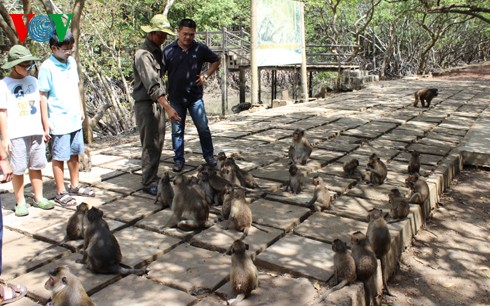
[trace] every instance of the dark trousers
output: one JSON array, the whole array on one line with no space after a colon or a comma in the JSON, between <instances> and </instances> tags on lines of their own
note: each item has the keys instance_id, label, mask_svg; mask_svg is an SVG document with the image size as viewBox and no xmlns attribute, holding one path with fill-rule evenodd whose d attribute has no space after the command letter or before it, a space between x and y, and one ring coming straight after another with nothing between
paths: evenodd
<instances>
[{"instance_id":1,"label":"dark trousers","mask_svg":"<svg viewBox=\"0 0 490 306\"><path fill-rule=\"evenodd\" d=\"M141 161L142 169L142 184L144 188L149 188L152 184L154 182L158 180L157 174L165 137L165 112L159 104L148 101L143 101L134 103L134 107L136 122L139 130L142 149Z\"/></svg>"}]
</instances>

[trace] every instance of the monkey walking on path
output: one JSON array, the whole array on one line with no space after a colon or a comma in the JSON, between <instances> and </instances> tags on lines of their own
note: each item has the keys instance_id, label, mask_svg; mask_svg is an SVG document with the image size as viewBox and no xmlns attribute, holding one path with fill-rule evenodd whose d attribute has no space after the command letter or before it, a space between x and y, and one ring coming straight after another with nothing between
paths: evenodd
<instances>
[{"instance_id":1,"label":"monkey walking on path","mask_svg":"<svg viewBox=\"0 0 490 306\"><path fill-rule=\"evenodd\" d=\"M438 89L436 88L422 88L424 89L417 90L414 94L415 99L413 105L415 107L417 107L419 100L421 103L423 108L424 107L430 107L430 104L433 98L438 96Z\"/></svg>"},{"instance_id":2,"label":"monkey walking on path","mask_svg":"<svg viewBox=\"0 0 490 306\"><path fill-rule=\"evenodd\" d=\"M249 297L252 291L258 287L258 271L252 259L252 255L247 250L249 249L249 245L240 240L235 240L228 250L226 254L231 255L231 261L230 278L232 292L238 296L233 300L228 301L229 305L235 305L244 299Z\"/></svg>"},{"instance_id":3,"label":"monkey walking on path","mask_svg":"<svg viewBox=\"0 0 490 306\"><path fill-rule=\"evenodd\" d=\"M79 279L73 274L67 266L61 266L51 270L49 273L49 277L44 286L46 290L51 291L51 301L46 305L53 306L96 306L89 297Z\"/></svg>"}]
</instances>

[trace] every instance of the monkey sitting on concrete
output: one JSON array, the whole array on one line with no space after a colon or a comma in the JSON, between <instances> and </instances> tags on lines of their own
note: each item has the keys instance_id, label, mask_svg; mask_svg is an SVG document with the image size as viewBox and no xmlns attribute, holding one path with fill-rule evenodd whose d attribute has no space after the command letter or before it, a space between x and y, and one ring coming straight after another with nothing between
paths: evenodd
<instances>
[{"instance_id":1,"label":"monkey sitting on concrete","mask_svg":"<svg viewBox=\"0 0 490 306\"><path fill-rule=\"evenodd\" d=\"M66 234L65 239L66 241L71 240L84 239L85 224L86 220L85 221L86 214L89 209L88 203L83 202L77 206L75 212L69 219L66 228Z\"/></svg>"},{"instance_id":2,"label":"monkey sitting on concrete","mask_svg":"<svg viewBox=\"0 0 490 306\"><path fill-rule=\"evenodd\" d=\"M183 230L190 230L206 228L210 226L208 222L209 212L209 207L206 202L201 196L190 184L190 180L184 175L178 175L174 180L174 196L171 207L172 209L172 215L166 224L163 228L176 226Z\"/></svg>"},{"instance_id":3,"label":"monkey sitting on concrete","mask_svg":"<svg viewBox=\"0 0 490 306\"><path fill-rule=\"evenodd\" d=\"M290 166L289 171L289 181L285 188L285 193L289 188L293 194L298 194L301 192L302 186L302 176L301 172L295 164L294 164Z\"/></svg>"},{"instance_id":4,"label":"monkey sitting on concrete","mask_svg":"<svg viewBox=\"0 0 490 306\"><path fill-rule=\"evenodd\" d=\"M289 149L288 156L291 164L298 164L305 165L312 152L313 148L309 141L305 136L305 130L297 128L293 131L292 140L292 144Z\"/></svg>"},{"instance_id":5,"label":"monkey sitting on concrete","mask_svg":"<svg viewBox=\"0 0 490 306\"><path fill-rule=\"evenodd\" d=\"M356 159L354 158L350 160L345 162L343 165L343 169L344 173L348 176L353 176L356 172L359 165L359 161Z\"/></svg>"},{"instance_id":6,"label":"monkey sitting on concrete","mask_svg":"<svg viewBox=\"0 0 490 306\"><path fill-rule=\"evenodd\" d=\"M89 297L79 279L73 274L67 266L61 266L51 270L49 273L49 278L45 283L44 288L51 292L51 302L47 305L58 306L96 306Z\"/></svg>"},{"instance_id":7,"label":"monkey sitting on concrete","mask_svg":"<svg viewBox=\"0 0 490 306\"><path fill-rule=\"evenodd\" d=\"M324 210L328 210L332 209L331 204L331 197L327 187L323 180L320 176L316 176L312 178L312 183L315 187L312 199L309 201L308 206L313 208L314 210L319 212Z\"/></svg>"},{"instance_id":8,"label":"monkey sitting on concrete","mask_svg":"<svg viewBox=\"0 0 490 306\"><path fill-rule=\"evenodd\" d=\"M385 180L387 176L387 168L385 164L379 158L376 153L373 153L370 157L368 161L367 167L367 171L370 172L369 175L369 182L373 185L382 185Z\"/></svg>"},{"instance_id":9,"label":"monkey sitting on concrete","mask_svg":"<svg viewBox=\"0 0 490 306\"><path fill-rule=\"evenodd\" d=\"M408 173L410 174L419 173L420 171L420 164L421 166L420 158L420 154L419 152L414 150L413 152L412 150L411 156L408 167Z\"/></svg>"},{"instance_id":10,"label":"monkey sitting on concrete","mask_svg":"<svg viewBox=\"0 0 490 306\"><path fill-rule=\"evenodd\" d=\"M249 202L245 199L245 191L241 189L237 188L233 188L233 195L231 201L231 206L229 215L228 219L228 223L226 228L234 227L238 231L242 231L243 233L242 239L247 236L253 220L252 213Z\"/></svg>"},{"instance_id":11,"label":"monkey sitting on concrete","mask_svg":"<svg viewBox=\"0 0 490 306\"><path fill-rule=\"evenodd\" d=\"M335 252L334 257L334 282L336 285L324 293L319 299L319 303L326 299L330 293L341 289L345 286L355 282L357 277L356 272L356 267L354 259L351 253L348 249L346 243L339 239L335 239L332 244L332 250Z\"/></svg>"},{"instance_id":12,"label":"monkey sitting on concrete","mask_svg":"<svg viewBox=\"0 0 490 306\"><path fill-rule=\"evenodd\" d=\"M120 266L122 255L118 241L110 230L107 223L103 218L103 212L96 207L92 207L87 213L88 224L86 227L84 237L84 251L82 263L86 264L86 267L94 273L111 274L117 274L126 275L132 273L139 275L143 274L147 271L143 269L130 269Z\"/></svg>"},{"instance_id":13,"label":"monkey sitting on concrete","mask_svg":"<svg viewBox=\"0 0 490 306\"><path fill-rule=\"evenodd\" d=\"M229 305L235 305L244 299L250 296L251 292L258 287L258 271L252 259L252 255L247 252L249 245L240 240L235 240L226 253L231 256L231 261L230 280L233 293L237 295L236 299Z\"/></svg>"},{"instance_id":14,"label":"monkey sitting on concrete","mask_svg":"<svg viewBox=\"0 0 490 306\"><path fill-rule=\"evenodd\" d=\"M380 259L381 263L382 277L384 287L388 295L393 296L393 295L389 290L386 280L388 277L385 272L386 270L386 262L385 257L388 253L391 247L391 236L389 232L388 226L384 218L384 212L380 209L374 208L369 211L368 218L368 222L369 222L366 235L375 254L376 258Z\"/></svg>"},{"instance_id":15,"label":"monkey sitting on concrete","mask_svg":"<svg viewBox=\"0 0 490 306\"><path fill-rule=\"evenodd\" d=\"M417 90L414 94L415 99L413 105L415 107L417 107L419 100L421 103L423 108L424 107L430 107L430 104L433 98L438 96L438 89L436 88L422 88L424 89Z\"/></svg>"},{"instance_id":16,"label":"monkey sitting on concrete","mask_svg":"<svg viewBox=\"0 0 490 306\"><path fill-rule=\"evenodd\" d=\"M400 192L398 188L392 188L389 194L389 203L391 204L391 208L389 214L392 219L403 219L407 217L410 211L410 207L408 202L404 195Z\"/></svg>"},{"instance_id":17,"label":"monkey sitting on concrete","mask_svg":"<svg viewBox=\"0 0 490 306\"><path fill-rule=\"evenodd\" d=\"M174 195L173 189L171 185L169 174L168 172L165 172L161 178L160 179L157 188L157 193L154 204L158 204L164 209L171 207Z\"/></svg>"},{"instance_id":18,"label":"monkey sitting on concrete","mask_svg":"<svg viewBox=\"0 0 490 306\"><path fill-rule=\"evenodd\" d=\"M369 281L376 272L377 268L377 261L376 256L373 250L367 237L362 232L358 231L351 234L351 241L352 255L354 259L356 266L356 270L357 280L364 282L365 296L365 305L371 305L371 302L373 299L371 292L372 291L369 285Z\"/></svg>"},{"instance_id":19,"label":"monkey sitting on concrete","mask_svg":"<svg viewBox=\"0 0 490 306\"><path fill-rule=\"evenodd\" d=\"M430 193L428 184L425 180L421 179L419 175L416 173L409 176L405 181L406 187L410 188L411 192L408 202L415 204L423 204L428 198Z\"/></svg>"}]
</instances>

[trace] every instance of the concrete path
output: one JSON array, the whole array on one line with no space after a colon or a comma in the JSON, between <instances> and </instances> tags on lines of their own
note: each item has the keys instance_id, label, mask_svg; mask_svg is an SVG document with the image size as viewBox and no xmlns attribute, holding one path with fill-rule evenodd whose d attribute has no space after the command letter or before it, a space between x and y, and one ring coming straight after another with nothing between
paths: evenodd
<instances>
[{"instance_id":1,"label":"concrete path","mask_svg":"<svg viewBox=\"0 0 490 306\"><path fill-rule=\"evenodd\" d=\"M333 252L330 245L336 237L348 242L351 232L367 230L366 213L372 207L389 208L387 196L389 190L396 187L406 193L404 184L411 149L421 152L421 173L430 185L431 197L423 206L413 205L408 219L390 225L392 247L388 257L388 273L394 273L396 260L421 228L424 219L437 205L440 196L465 164L490 166L490 82L453 81L429 79L382 82L375 83L360 91L340 94L318 101L275 108L259 112L234 115L211 125L216 152L239 153L245 159L237 162L243 169L250 170L267 193L265 197L252 200L253 221L268 232L252 227L246 241L255 254L260 276L260 288L239 305L308 305L328 286L333 274ZM81 181L94 187L96 198L77 198L104 210L104 215L121 246L124 266L148 268L149 274L141 276L94 275L75 261L80 258L81 240L56 246L64 237L66 221L74 210L58 207L48 212L31 207L29 216L17 219L12 211L15 201L10 184L1 185L4 223L3 262L3 279L28 286L29 296L11 305L37 305L46 303L49 293L43 286L48 277L48 271L55 266L66 265L78 276L94 302L99 306L128 305L226 305L225 300L233 297L228 280L230 258L224 252L241 233L225 229L215 214L209 218L217 224L200 232L185 232L173 229L160 229L170 215L169 210L158 210L153 198L141 192L140 147L138 142L94 151L92 172L81 172ZM303 128L315 148L309 162L303 167L305 190L297 196L283 191L283 184L288 180L287 151L294 128ZM382 186L374 187L343 174L342 162L356 157L364 170L368 158L375 151L388 166L388 179ZM315 174L323 177L335 199L332 203L337 212L313 212L306 206L312 195L311 179ZM184 169L187 175L195 175L197 166L203 162L197 135L191 124L187 130L187 163ZM324 304L337 303L363 305L363 288L360 282L332 294ZM412 107L413 93L417 88L438 87L440 93L429 109ZM171 172L172 162L171 142L168 134L158 173ZM55 194L51 168L45 168L45 196L53 198ZM380 271L374 283L380 292ZM25 194L33 196L29 186Z\"/></svg>"}]
</instances>

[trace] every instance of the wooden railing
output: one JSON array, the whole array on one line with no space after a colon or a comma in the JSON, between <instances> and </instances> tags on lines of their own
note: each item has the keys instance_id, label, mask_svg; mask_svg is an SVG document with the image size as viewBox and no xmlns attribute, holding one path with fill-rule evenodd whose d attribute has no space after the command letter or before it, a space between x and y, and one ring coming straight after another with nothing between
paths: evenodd
<instances>
[{"instance_id":1,"label":"wooden railing","mask_svg":"<svg viewBox=\"0 0 490 306\"><path fill-rule=\"evenodd\" d=\"M225 27L220 31L205 31L196 33L197 39L209 46L212 50L218 53L224 53L230 56L237 58L241 66L250 66L250 39L251 35L247 32L243 30L237 31L228 31ZM356 46L352 45L318 44L306 44L306 50L307 64L312 69L322 69L322 67L336 69L351 68L357 66L355 62L347 62Z\"/></svg>"}]
</instances>

